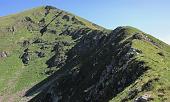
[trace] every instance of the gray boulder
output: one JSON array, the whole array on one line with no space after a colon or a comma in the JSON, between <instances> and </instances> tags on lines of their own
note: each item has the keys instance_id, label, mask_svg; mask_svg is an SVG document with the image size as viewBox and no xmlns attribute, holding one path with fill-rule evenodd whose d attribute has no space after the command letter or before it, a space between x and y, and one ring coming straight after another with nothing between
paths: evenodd
<instances>
[{"instance_id":1,"label":"gray boulder","mask_svg":"<svg viewBox=\"0 0 170 102\"><path fill-rule=\"evenodd\" d=\"M30 62L30 57L28 53L29 52L25 52L22 56L21 58L23 63L26 64L28 64L29 60Z\"/></svg>"},{"instance_id":2,"label":"gray boulder","mask_svg":"<svg viewBox=\"0 0 170 102\"><path fill-rule=\"evenodd\" d=\"M5 51L1 52L0 53L0 58L3 58L8 56L8 53Z\"/></svg>"},{"instance_id":3,"label":"gray boulder","mask_svg":"<svg viewBox=\"0 0 170 102\"><path fill-rule=\"evenodd\" d=\"M134 102L147 102L151 99L151 95L147 94L144 94L144 95L137 98L136 98Z\"/></svg>"}]
</instances>

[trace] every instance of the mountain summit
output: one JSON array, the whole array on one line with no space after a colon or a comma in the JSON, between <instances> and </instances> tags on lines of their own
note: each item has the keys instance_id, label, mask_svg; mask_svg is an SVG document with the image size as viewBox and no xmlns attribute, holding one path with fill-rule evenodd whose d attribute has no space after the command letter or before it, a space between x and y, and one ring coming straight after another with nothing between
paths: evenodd
<instances>
[{"instance_id":1,"label":"mountain summit","mask_svg":"<svg viewBox=\"0 0 170 102\"><path fill-rule=\"evenodd\" d=\"M0 102L59 102L150 102L170 102L170 46L148 34L133 27L127 26L118 27L113 30L109 30L88 21L82 18L51 6L45 6L22 12L22 13L10 15L4 17L0 17Z\"/></svg>"}]
</instances>

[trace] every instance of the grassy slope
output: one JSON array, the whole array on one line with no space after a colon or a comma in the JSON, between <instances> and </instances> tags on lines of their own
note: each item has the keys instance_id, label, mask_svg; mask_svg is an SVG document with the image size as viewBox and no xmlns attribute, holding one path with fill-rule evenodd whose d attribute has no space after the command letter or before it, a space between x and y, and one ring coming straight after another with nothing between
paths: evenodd
<instances>
[{"instance_id":1,"label":"grassy slope","mask_svg":"<svg viewBox=\"0 0 170 102\"><path fill-rule=\"evenodd\" d=\"M19 42L23 42L24 40L28 40L32 42L34 38L40 38L48 42L49 43L53 43L56 39L57 37L57 41L64 41L73 42L72 38L69 36L60 36L48 33L47 33L42 37L40 37L39 29L37 24L44 16L44 7L39 7L41 8L35 8L31 10L27 11L17 14L15 14L3 17L0 17L0 28L2 31L0 30L0 51L7 51L10 55L6 58L4 58L0 59L0 96L2 96L4 101L9 99L10 98L16 98L9 95L13 94L17 94L19 92L29 88L42 80L48 76L44 74L44 70L48 70L46 65L45 63L53 54L52 52L51 54L52 46L54 45L51 45L49 49L45 50L46 54L46 57L42 58L37 58L36 54L31 54L31 60L28 66L23 65L23 64L19 58L23 53L24 48L19 44ZM55 24L53 21L49 26L49 28L54 29L59 33L63 31L65 27L62 25L71 25L73 29L74 28L88 27L94 29L98 29L89 22L85 20L81 21L86 24L85 25L85 26L82 25L72 24L72 22L67 22L59 17L55 20L61 22L60 26L56 27L55 28ZM31 18L36 24L32 26L36 29L32 31L31 32L26 29L26 24L21 22L26 16ZM51 13L49 14L45 17L46 21L47 24L59 10L51 10ZM41 45L32 44L32 45L27 47L33 52L36 51L40 49ZM14 33L7 31L6 32L6 28L9 28L13 26L17 29ZM74 16L74 15L64 12L63 11L63 15L65 14L69 14L69 16ZM67 49L71 49L69 48L64 48Z\"/></svg>"},{"instance_id":2,"label":"grassy slope","mask_svg":"<svg viewBox=\"0 0 170 102\"><path fill-rule=\"evenodd\" d=\"M22 49L18 42L22 42L23 40L30 39L34 37L35 32L33 33L28 32L23 26L23 30L22 27L22 25L18 25L20 30L15 32L16 33L6 32L1 32L0 35L0 51L5 51L9 52L9 57L1 59L0 60L0 92L1 96L3 96L5 102L6 99L6 101L12 96L7 96L14 93L16 94L17 92L22 91L22 89L31 87L30 85L34 84L38 81L40 81L46 77L45 75L39 73L42 72L43 72L44 68L46 68L46 65L41 62L43 61L40 61L45 59L38 60L34 62L35 61L30 62L32 63L38 67L32 66L24 66L19 58L23 52L22 51L23 47ZM0 27L3 28L10 27L14 25L15 25L16 21L19 20L23 19L23 17L31 15L32 13L37 11L40 12L41 10L41 8L39 8L32 11L27 11L23 13L19 14L12 15L0 18Z\"/></svg>"},{"instance_id":3,"label":"grassy slope","mask_svg":"<svg viewBox=\"0 0 170 102\"><path fill-rule=\"evenodd\" d=\"M132 47L138 49L142 51L142 54L138 54L140 55L136 56L137 60L143 61L146 62L146 66L150 67L149 68L149 70L137 80L123 91L110 101L111 102L119 102L126 97L128 97L129 93L136 89L141 90L143 86L150 82L152 80L151 85L148 86L149 89L147 89L138 93L135 97L136 98L145 94L147 94L151 95L152 98L154 98L153 102L162 102L164 101L169 102L170 100L170 59L170 46L155 38L147 34L146 34L148 37L149 38L160 45L160 47L155 46L149 42L140 40L133 40L132 43ZM127 26L127 31L128 33L133 35L136 32L142 32L134 28L128 27ZM134 98L128 100L129 102L133 102L131 101L134 100ZM153 80L157 78L160 80L156 81L155 81ZM159 55L160 51L164 56Z\"/></svg>"}]
</instances>

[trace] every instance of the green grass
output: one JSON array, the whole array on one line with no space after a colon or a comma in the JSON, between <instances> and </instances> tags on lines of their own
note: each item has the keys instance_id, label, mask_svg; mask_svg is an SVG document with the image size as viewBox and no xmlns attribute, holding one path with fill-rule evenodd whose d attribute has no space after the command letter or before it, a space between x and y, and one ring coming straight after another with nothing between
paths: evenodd
<instances>
[{"instance_id":1,"label":"green grass","mask_svg":"<svg viewBox=\"0 0 170 102\"><path fill-rule=\"evenodd\" d=\"M137 96L134 98L136 98L145 94L150 94L152 98L154 98L153 102L160 102L164 101L169 102L170 100L170 46L155 38L147 34L146 35L155 42L161 46L159 47L155 46L151 43L146 41L140 40L132 40L132 47L142 51L142 54L140 54L136 56L136 60L140 61L144 61L146 64L144 65L149 67L149 70L133 83L129 86L126 88L114 98L109 102L119 102L126 97L128 97L128 93L133 90L135 89L139 89L140 90L142 86L150 80L152 80L156 78L159 78L159 81L155 82L152 83L153 89L146 91L139 92ZM159 94L160 94L159 90L164 90L164 96L160 97ZM132 30L128 30L128 32L133 33L137 31L136 29L130 29ZM159 55L160 52L164 54L164 56ZM133 98L132 101L130 98L129 102L132 102Z\"/></svg>"},{"instance_id":2,"label":"green grass","mask_svg":"<svg viewBox=\"0 0 170 102\"><path fill-rule=\"evenodd\" d=\"M50 49L45 50L46 56L45 58L38 58L36 54L32 52L38 51L42 51L40 49L41 45L37 44L32 44L32 45L28 47L32 53L31 54L31 60L29 63L29 65L25 66L22 63L21 59L19 59L19 56L21 56L25 48L21 47L18 45L14 48L16 49L10 52L11 55L13 55L3 59L2 60L0 64L1 68L0 69L1 71L0 76L1 80L3 80L5 81L0 84L2 84L0 88L2 91L0 92L4 92L7 90L3 90L4 88L6 89L9 87L11 87L11 85L7 86L6 83L7 80L13 79L13 78L15 75L15 73L19 73L19 76L16 78L15 83L13 89L7 91L15 92L19 91L26 87L29 87L39 82L45 78L47 77L44 73L45 69L46 71L47 65L43 62L45 62L54 54L51 54L52 46L54 46L55 45L50 45ZM56 41L66 41L72 43L73 43L70 36L61 36L51 35L45 34L42 38L43 40L48 41L50 41L47 43L52 43ZM17 40L22 42L24 40L34 38L34 35L28 33L27 36L23 36L20 35L21 39L23 37L23 39ZM66 46L65 49L66 50L71 48L70 46ZM16 38L19 36L17 35L15 38ZM8 45L7 43L6 48Z\"/></svg>"},{"instance_id":3,"label":"green grass","mask_svg":"<svg viewBox=\"0 0 170 102\"><path fill-rule=\"evenodd\" d=\"M72 28L77 29L81 27L85 27L86 26L73 24L73 22L71 21L67 22L59 17L53 22L50 24L48 28L56 30L57 34L46 33L41 37L39 32L40 28L39 29L38 22L43 18L45 18L46 24L49 23L57 11L53 10L45 17L43 12L45 12L44 7L39 7L41 8L35 8L31 10L22 12L23 13L8 15L10 16L0 17L0 52L3 51L7 51L10 55L6 58L4 58L0 59L0 95L4 97L4 101L9 99L10 96L13 95L17 94L19 92L30 88L41 81L47 77L48 77L45 73L46 69L47 71L47 65L44 63L55 54L50 51L54 48L55 42L61 41L70 43L70 46L65 46L64 49L65 52L72 48L74 45L74 41L71 36L62 35L58 35L66 28L62 25L72 25ZM24 52L22 51L27 48L31 49L30 50L31 60L30 60L28 65L26 67L22 62L20 58L19 59ZM24 47L21 46L24 40L28 40L31 44L36 38L39 38L47 42L49 44L32 44L28 46ZM23 21L26 16L31 18L34 22L34 24L31 24L34 29L33 31L28 31L27 28L28 22ZM45 52L45 57L41 58L38 57L35 53L36 51L40 51ZM10 32L5 29L12 27L13 27L17 28L15 32ZM60 21L60 26L56 28L55 23L56 21ZM49 47L46 49L42 50L40 49L43 45ZM18 96L14 98L19 98L19 96Z\"/></svg>"}]
</instances>

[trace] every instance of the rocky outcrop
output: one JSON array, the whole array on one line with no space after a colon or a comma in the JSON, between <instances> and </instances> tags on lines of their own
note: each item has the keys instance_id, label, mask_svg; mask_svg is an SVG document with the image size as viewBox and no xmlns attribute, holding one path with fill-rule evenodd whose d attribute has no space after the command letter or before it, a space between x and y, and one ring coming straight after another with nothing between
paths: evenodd
<instances>
[{"instance_id":1,"label":"rocky outcrop","mask_svg":"<svg viewBox=\"0 0 170 102\"><path fill-rule=\"evenodd\" d=\"M22 44L23 47L28 47L26 46L30 45L30 41L26 40L24 40Z\"/></svg>"},{"instance_id":2,"label":"rocky outcrop","mask_svg":"<svg viewBox=\"0 0 170 102\"><path fill-rule=\"evenodd\" d=\"M29 64L28 63L30 59L29 55L26 51L22 56L21 58L23 63L25 64Z\"/></svg>"},{"instance_id":3,"label":"rocky outcrop","mask_svg":"<svg viewBox=\"0 0 170 102\"><path fill-rule=\"evenodd\" d=\"M45 57L45 53L41 51L37 51L36 53L39 58Z\"/></svg>"},{"instance_id":4,"label":"rocky outcrop","mask_svg":"<svg viewBox=\"0 0 170 102\"><path fill-rule=\"evenodd\" d=\"M26 16L25 19L26 22L34 23L34 22L30 17Z\"/></svg>"},{"instance_id":5,"label":"rocky outcrop","mask_svg":"<svg viewBox=\"0 0 170 102\"><path fill-rule=\"evenodd\" d=\"M136 39L143 40L149 42L154 45L158 47L160 47L159 44L158 44L149 38L148 39L148 35L147 37L144 33L137 33L133 35L133 38Z\"/></svg>"},{"instance_id":6,"label":"rocky outcrop","mask_svg":"<svg viewBox=\"0 0 170 102\"><path fill-rule=\"evenodd\" d=\"M141 96L137 98L136 98L134 102L147 102L151 100L152 100L151 95L147 94L145 94Z\"/></svg>"},{"instance_id":7,"label":"rocky outcrop","mask_svg":"<svg viewBox=\"0 0 170 102\"><path fill-rule=\"evenodd\" d=\"M50 12L51 9L57 9L55 7L51 6L45 6L45 16L47 16Z\"/></svg>"},{"instance_id":8,"label":"rocky outcrop","mask_svg":"<svg viewBox=\"0 0 170 102\"><path fill-rule=\"evenodd\" d=\"M47 24L44 25L40 30L41 36L43 36L43 34L47 31L47 27L59 16L60 16L61 13L62 15L62 11L61 11L56 15L55 15L51 21ZM47 10L47 14L44 15L47 15L48 14L50 9L49 8L45 9Z\"/></svg>"},{"instance_id":9,"label":"rocky outcrop","mask_svg":"<svg viewBox=\"0 0 170 102\"><path fill-rule=\"evenodd\" d=\"M70 19L74 22L74 24L86 25L84 23L79 20L74 16Z\"/></svg>"},{"instance_id":10,"label":"rocky outcrop","mask_svg":"<svg viewBox=\"0 0 170 102\"><path fill-rule=\"evenodd\" d=\"M50 58L46 63L50 69L50 67L56 67L54 66L58 67L62 67L64 65L67 58L66 52L64 48L64 47L66 43L64 42L57 42L54 47L52 51L53 52L55 52L55 55Z\"/></svg>"},{"instance_id":11,"label":"rocky outcrop","mask_svg":"<svg viewBox=\"0 0 170 102\"><path fill-rule=\"evenodd\" d=\"M58 102L107 102L113 97L114 97L125 88L133 82L145 72L149 69L142 65L146 62L138 61L134 57L142 53L142 51L132 47L130 40L134 40L133 36L121 43L120 42L125 39L127 34L124 32L124 28L120 28L122 27L116 29L109 34L101 31L95 30L87 30L82 29L78 31L73 33L68 33L72 36L77 34L81 35L81 32L86 32L86 34L81 37L76 38L80 38L78 42L67 54L68 58L65 60L65 64L60 68L67 69L66 73L65 71L66 76L52 85L51 84L52 89L47 89L50 93L46 94L42 97L36 96L39 98L34 98L33 101L47 100L48 97L49 102L55 102L53 101L56 97ZM59 62L62 62L59 57L55 55L48 62L52 61L51 64L57 64L54 66L58 66ZM56 45L53 51L59 52L61 46ZM134 93L133 98L136 95L134 91L130 93ZM79 67L76 66L79 65Z\"/></svg>"},{"instance_id":12,"label":"rocky outcrop","mask_svg":"<svg viewBox=\"0 0 170 102\"><path fill-rule=\"evenodd\" d=\"M69 19L71 18L67 15L65 15L61 18L67 21L71 20Z\"/></svg>"},{"instance_id":13,"label":"rocky outcrop","mask_svg":"<svg viewBox=\"0 0 170 102\"><path fill-rule=\"evenodd\" d=\"M0 52L0 58L4 58L8 56L8 52L6 51L2 51L4 52Z\"/></svg>"},{"instance_id":14,"label":"rocky outcrop","mask_svg":"<svg viewBox=\"0 0 170 102\"><path fill-rule=\"evenodd\" d=\"M23 64L29 64L27 63L31 60L30 59L29 49L27 49L29 48L25 49L23 55L21 57Z\"/></svg>"}]
</instances>

